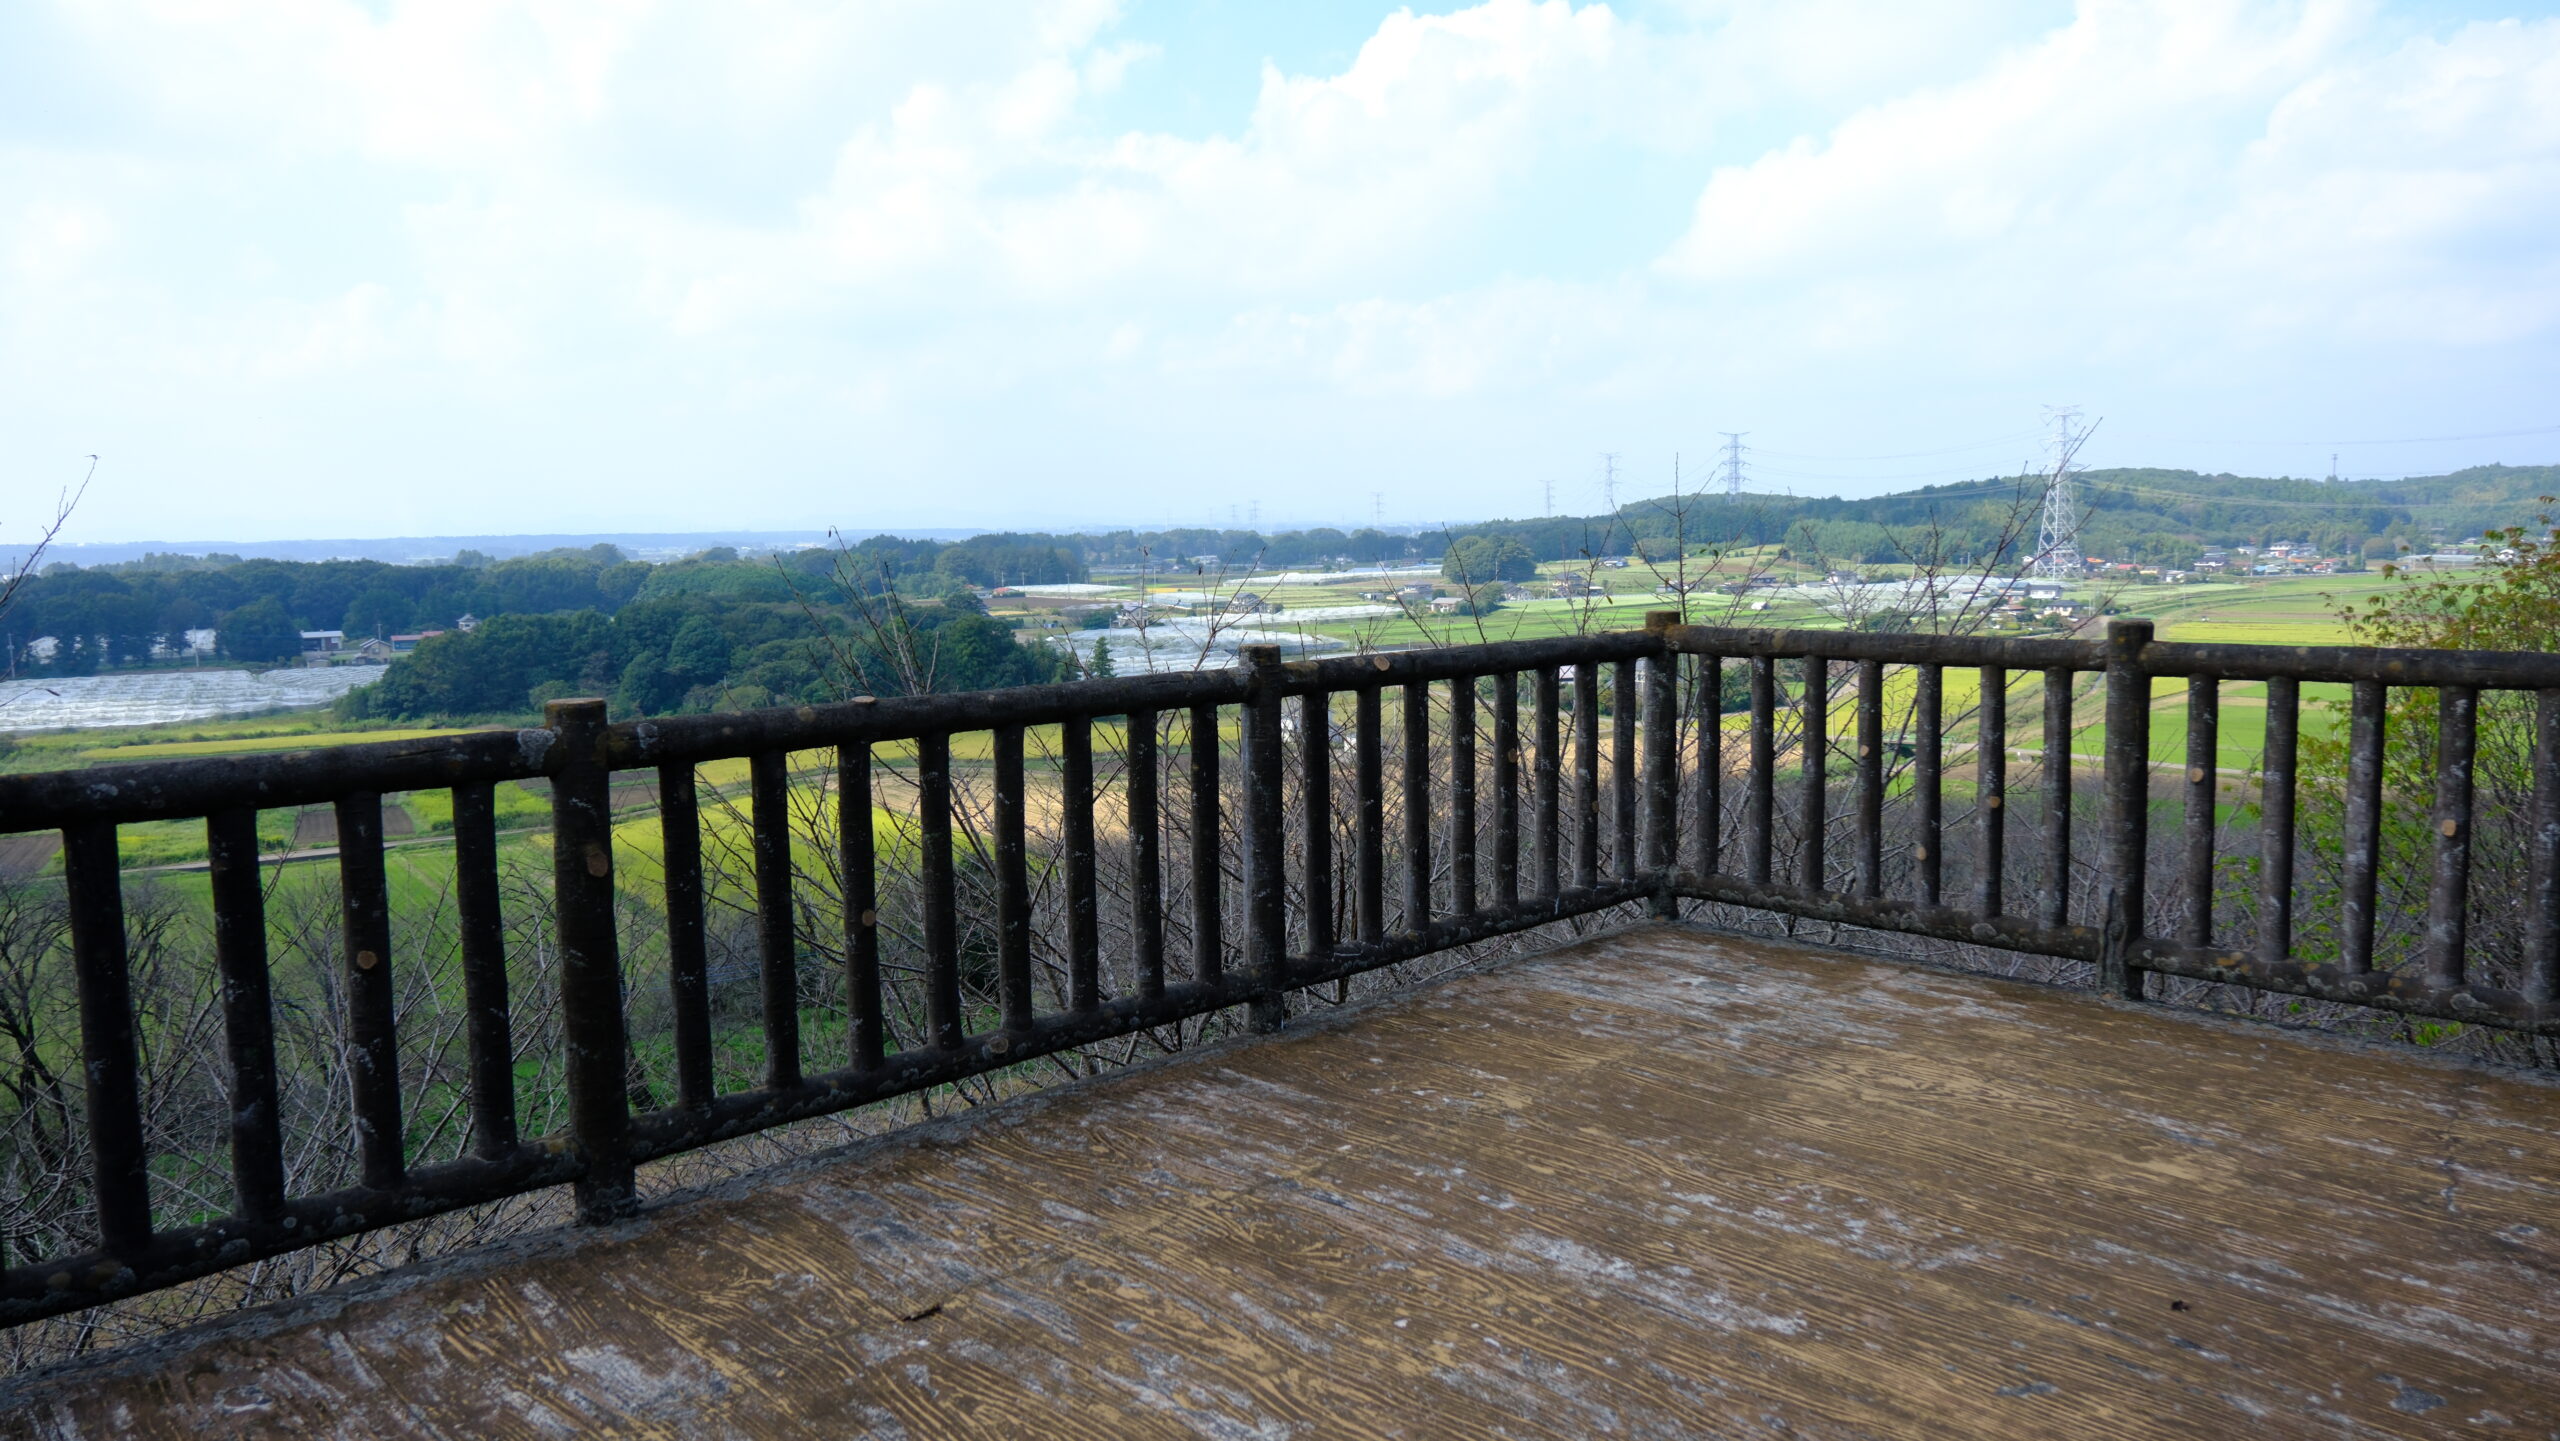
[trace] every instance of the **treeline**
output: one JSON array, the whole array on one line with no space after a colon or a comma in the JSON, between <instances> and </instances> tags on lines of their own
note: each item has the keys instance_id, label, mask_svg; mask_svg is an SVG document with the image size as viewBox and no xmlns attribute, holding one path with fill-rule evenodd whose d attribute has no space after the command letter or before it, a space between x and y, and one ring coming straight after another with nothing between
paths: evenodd
<instances>
[{"instance_id":1,"label":"treeline","mask_svg":"<svg viewBox=\"0 0 2560 1441\"><path fill-rule=\"evenodd\" d=\"M939 572L978 584L1032 584L1084 578L1088 571L1149 565L1239 571L1432 562L1466 539L1516 544L1535 563L1668 554L1675 548L1785 546L1813 557L1865 565L1923 560L1949 566L2016 564L2034 550L2043 478L2014 475L1859 499L1752 494L1668 496L1636 501L1612 513L1486 521L1407 533L1319 527L1284 532L1199 528L1064 535L1008 534L978 537L954 547L876 537L855 548L868 573L907 578ZM2436 478L2338 482L2152 469L2093 470L2080 475L2084 552L2175 567L2190 564L2207 548L2308 541L2330 555L2373 558L2426 548L2531 520L2542 496L2560 491L2560 467L2483 466ZM979 554L1055 558L1055 564L991 566Z\"/></svg>"},{"instance_id":2,"label":"treeline","mask_svg":"<svg viewBox=\"0 0 2560 1441\"><path fill-rule=\"evenodd\" d=\"M156 651L182 651L188 631L213 630L220 653L233 660L270 664L297 656L304 631L343 630L351 639L451 629L462 619L588 611L609 617L637 602L683 597L793 605L834 595L843 580L862 593L897 593L929 601L979 586L1081 581L1086 568L1073 546L986 536L956 544L879 538L846 553L817 549L746 562L725 547L665 565L632 561L609 544L493 561L467 550L448 563L405 565L374 561L298 562L215 556L159 556L97 568L57 563L23 586L0 627L0 637L21 672L75 674L149 662ZM53 642L49 659L36 644L44 637Z\"/></svg>"},{"instance_id":3,"label":"treeline","mask_svg":"<svg viewBox=\"0 0 2560 1441\"><path fill-rule=\"evenodd\" d=\"M300 631L342 629L357 637L449 627L462 616L589 609L611 611L637 597L655 567L628 561L610 546L537 555L490 564L397 565L372 561L301 562L170 556L88 569L66 564L51 566L22 589L4 622L20 666L74 674L147 660L156 647L180 648L189 630L216 629L220 646L235 659L258 662L288 659L301 649ZM56 641L51 665L40 667L28 649L39 636Z\"/></svg>"}]
</instances>

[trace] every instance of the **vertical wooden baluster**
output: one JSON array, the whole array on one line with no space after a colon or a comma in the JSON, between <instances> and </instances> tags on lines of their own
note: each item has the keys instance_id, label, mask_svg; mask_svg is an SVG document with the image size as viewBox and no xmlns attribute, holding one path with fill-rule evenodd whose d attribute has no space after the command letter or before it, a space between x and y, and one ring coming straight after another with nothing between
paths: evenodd
<instances>
[{"instance_id":1,"label":"vertical wooden baluster","mask_svg":"<svg viewBox=\"0 0 2560 1441\"><path fill-rule=\"evenodd\" d=\"M509 992L500 897L494 787L482 783L455 787L451 793L456 881L455 897L463 971L473 1144L475 1153L492 1160L509 1154L518 1144ZM252 885L255 877L256 844L253 830L247 833L246 863Z\"/></svg>"},{"instance_id":2,"label":"vertical wooden baluster","mask_svg":"<svg viewBox=\"0 0 2560 1441\"><path fill-rule=\"evenodd\" d=\"M148 1248L152 1226L146 1150L140 1104L139 1059L114 823L82 822L63 828L62 858L81 1030L85 1108L92 1163L93 1202L103 1252L115 1258L139 1258Z\"/></svg>"},{"instance_id":3,"label":"vertical wooden baluster","mask_svg":"<svg viewBox=\"0 0 2560 1441\"><path fill-rule=\"evenodd\" d=\"M1977 711L1976 784L1981 843L1980 868L1976 880L1975 911L1987 918L2002 915L2004 906L2007 751L2007 669L1987 666L1980 671L1980 699Z\"/></svg>"},{"instance_id":4,"label":"vertical wooden baluster","mask_svg":"<svg viewBox=\"0 0 2560 1441\"><path fill-rule=\"evenodd\" d=\"M2439 988L2464 984L2473 788L2472 774L2476 733L2477 690L2467 686L2448 686L2440 689L2436 798L2432 820L2436 836L2423 959L2428 983Z\"/></svg>"},{"instance_id":5,"label":"vertical wooden baluster","mask_svg":"<svg viewBox=\"0 0 2560 1441\"><path fill-rule=\"evenodd\" d=\"M1286 885L1283 718L1285 677L1278 645L1260 644L1243 647L1240 656L1250 677L1248 695L1241 712L1243 780L1245 807L1241 864L1245 902L1247 968L1254 990L1250 1006L1250 1029L1271 1032L1285 1024L1289 976L1285 895Z\"/></svg>"},{"instance_id":6,"label":"vertical wooden baluster","mask_svg":"<svg viewBox=\"0 0 2560 1441\"><path fill-rule=\"evenodd\" d=\"M1652 911L1660 919L1677 914L1670 887L1677 860L1676 678L1679 654L1669 648L1668 633L1679 621L1679 611L1648 612L1646 629L1664 638L1663 648L1641 661L1643 756L1643 840L1639 860L1642 871L1653 879L1657 889Z\"/></svg>"},{"instance_id":7,"label":"vertical wooden baluster","mask_svg":"<svg viewBox=\"0 0 2560 1441\"><path fill-rule=\"evenodd\" d=\"M2215 831L2219 781L2218 758L2218 676L2196 675L2189 678L2187 706L2183 881L2188 900L2182 939L2187 945L2204 947L2212 945L2215 874Z\"/></svg>"},{"instance_id":8,"label":"vertical wooden baluster","mask_svg":"<svg viewBox=\"0 0 2560 1441\"><path fill-rule=\"evenodd\" d=\"M1334 817L1332 790L1332 695L1319 691L1299 697L1299 738L1301 750L1302 830L1306 954L1313 959L1331 955L1339 938L1335 912Z\"/></svg>"},{"instance_id":9,"label":"vertical wooden baluster","mask_svg":"<svg viewBox=\"0 0 2560 1441\"><path fill-rule=\"evenodd\" d=\"M762 1018L765 1047L765 1086L778 1090L796 1087L802 1079L796 933L794 912L787 754L768 750L750 757L751 824Z\"/></svg>"},{"instance_id":10,"label":"vertical wooden baluster","mask_svg":"<svg viewBox=\"0 0 2560 1441\"><path fill-rule=\"evenodd\" d=\"M1635 660L1615 662L1610 687L1611 748L1609 785L1612 826L1610 868L1616 880L1629 883L1638 877L1638 781L1637 736L1640 706L1640 687Z\"/></svg>"},{"instance_id":11,"label":"vertical wooden baluster","mask_svg":"<svg viewBox=\"0 0 2560 1441\"><path fill-rule=\"evenodd\" d=\"M1533 894L1539 905L1553 907L1559 895L1564 872L1561 803L1562 767L1562 728L1559 672L1553 667L1543 667L1534 672L1533 710L1534 738L1533 775Z\"/></svg>"},{"instance_id":12,"label":"vertical wooden baluster","mask_svg":"<svg viewBox=\"0 0 2560 1441\"><path fill-rule=\"evenodd\" d=\"M1806 891L1819 892L1827 889L1826 843L1829 661L1818 656L1803 659L1804 677L1799 703L1800 729L1800 883Z\"/></svg>"},{"instance_id":13,"label":"vertical wooden baluster","mask_svg":"<svg viewBox=\"0 0 2560 1441\"><path fill-rule=\"evenodd\" d=\"M1383 729L1381 691L1378 686L1364 686L1355 692L1356 903L1358 939L1364 944L1376 944L1384 938L1384 827Z\"/></svg>"},{"instance_id":14,"label":"vertical wooden baluster","mask_svg":"<svg viewBox=\"0 0 2560 1441\"><path fill-rule=\"evenodd\" d=\"M1884 784L1883 731L1884 668L1880 661L1864 660L1857 663L1856 716L1856 787L1854 882L1858 896L1874 900L1882 894L1882 813Z\"/></svg>"},{"instance_id":15,"label":"vertical wooden baluster","mask_svg":"<svg viewBox=\"0 0 2560 1441\"><path fill-rule=\"evenodd\" d=\"M1750 658L1750 701L1749 766L1745 804L1745 841L1747 877L1755 885L1768 886L1773 879L1774 824L1776 661L1771 655L1755 655Z\"/></svg>"},{"instance_id":16,"label":"vertical wooden baluster","mask_svg":"<svg viewBox=\"0 0 2560 1441\"><path fill-rule=\"evenodd\" d=\"M2341 970L2352 975L2371 971L2374 951L2387 695L2383 682L2358 679L2351 688L2349 748L2342 863Z\"/></svg>"},{"instance_id":17,"label":"vertical wooden baluster","mask_svg":"<svg viewBox=\"0 0 2560 1441\"><path fill-rule=\"evenodd\" d=\"M1914 856L1921 903L1934 907L1943 903L1942 861L1943 845L1943 666L1926 663L1916 668L1914 705L1915 743L1913 776L1916 833Z\"/></svg>"},{"instance_id":18,"label":"vertical wooden baluster","mask_svg":"<svg viewBox=\"0 0 2560 1441\"><path fill-rule=\"evenodd\" d=\"M931 733L915 739L922 916L927 965L927 1018L930 1045L943 1050L956 1050L964 1043L964 1030L957 931L952 806L953 799L949 734Z\"/></svg>"},{"instance_id":19,"label":"vertical wooden baluster","mask_svg":"<svg viewBox=\"0 0 2560 1441\"><path fill-rule=\"evenodd\" d=\"M1518 692L1520 681L1519 672L1504 672L1494 677L1494 858L1495 906L1507 911L1518 908L1520 898L1520 829Z\"/></svg>"},{"instance_id":20,"label":"vertical wooden baluster","mask_svg":"<svg viewBox=\"0 0 2560 1441\"><path fill-rule=\"evenodd\" d=\"M1090 1013L1101 1005L1097 856L1094 810L1095 791L1091 718L1077 714L1061 721L1062 840L1066 883L1070 1008L1078 1014Z\"/></svg>"},{"instance_id":21,"label":"vertical wooden baluster","mask_svg":"<svg viewBox=\"0 0 2560 1441\"><path fill-rule=\"evenodd\" d=\"M837 747L838 847L843 878L847 961L846 985L850 1009L850 1063L858 1073L879 1070L885 1059L887 1030L879 961L879 928L871 746L868 740L847 740ZM708 1024L704 1032L707 1059Z\"/></svg>"},{"instance_id":22,"label":"vertical wooden baluster","mask_svg":"<svg viewBox=\"0 0 2560 1441\"><path fill-rule=\"evenodd\" d=\"M2068 925L2071 854L2073 672L2067 668L2054 668L2044 671L2044 754L2043 758L2044 856L2038 899L2038 921L2045 927Z\"/></svg>"},{"instance_id":23,"label":"vertical wooden baluster","mask_svg":"<svg viewBox=\"0 0 2560 1441\"><path fill-rule=\"evenodd\" d=\"M217 812L206 819L214 936L231 1078L230 1123L233 1180L239 1216L253 1223L271 1224L283 1218L285 1195L267 939L256 810L244 807ZM473 1102L476 1122L482 1104L475 1043ZM461 809L457 795L457 833L461 828ZM507 1117L512 1143L512 1115Z\"/></svg>"},{"instance_id":24,"label":"vertical wooden baluster","mask_svg":"<svg viewBox=\"0 0 2560 1441\"><path fill-rule=\"evenodd\" d=\"M1432 849L1433 809L1430 779L1430 686L1418 679L1403 687L1402 795L1404 826L1403 926L1406 934L1420 934L1429 927L1432 914Z\"/></svg>"},{"instance_id":25,"label":"vertical wooden baluster","mask_svg":"<svg viewBox=\"0 0 2560 1441\"><path fill-rule=\"evenodd\" d=\"M1025 822L1025 733L1021 725L1004 725L992 730L994 773L994 843L997 878L998 979L1003 1030L1019 1035L1032 1029L1035 1011L1031 970L1032 923Z\"/></svg>"},{"instance_id":26,"label":"vertical wooden baluster","mask_svg":"<svg viewBox=\"0 0 2560 1441\"><path fill-rule=\"evenodd\" d=\"M1721 871L1722 821L1722 657L1703 654L1696 659L1697 699L1695 710L1698 739L1698 761L1693 784L1697 871L1701 877Z\"/></svg>"},{"instance_id":27,"label":"vertical wooden baluster","mask_svg":"<svg viewBox=\"0 0 2560 1441\"><path fill-rule=\"evenodd\" d=\"M574 1210L581 1224L606 1224L632 1215L639 1203L630 1138L629 1044L624 1014L613 874L613 832L605 702L593 699L562 699L546 703L544 719L556 738L552 746L553 895L558 953L558 989L571 1141L584 1168L575 1185Z\"/></svg>"},{"instance_id":28,"label":"vertical wooden baluster","mask_svg":"<svg viewBox=\"0 0 2560 1441\"><path fill-rule=\"evenodd\" d=\"M1190 766L1191 834L1190 872L1192 889L1193 973L1195 981L1214 985L1224 980L1222 829L1219 792L1220 748L1217 706L1201 705L1190 708L1188 733Z\"/></svg>"},{"instance_id":29,"label":"vertical wooden baluster","mask_svg":"<svg viewBox=\"0 0 2560 1441\"><path fill-rule=\"evenodd\" d=\"M379 1189L397 1188L405 1179L405 1124L401 1096L396 1029L396 997L391 968L389 909L379 794L360 791L335 802L345 951L349 963L347 995L351 1078L364 1184Z\"/></svg>"},{"instance_id":30,"label":"vertical wooden baluster","mask_svg":"<svg viewBox=\"0 0 2560 1441\"><path fill-rule=\"evenodd\" d=\"M696 773L691 763L659 767L658 785L668 945L669 985L679 1104L689 1109L707 1106L717 1093L711 1039L699 804ZM460 830L460 805L457 791L457 826ZM867 829L867 806L861 812Z\"/></svg>"},{"instance_id":31,"label":"vertical wooden baluster","mask_svg":"<svg viewBox=\"0 0 2560 1441\"><path fill-rule=\"evenodd\" d=\"M1449 832L1450 870L1450 913L1460 917L1472 916L1478 910L1477 835L1476 678L1461 676L1449 681L1450 716L1447 766L1450 785Z\"/></svg>"},{"instance_id":32,"label":"vertical wooden baluster","mask_svg":"<svg viewBox=\"0 0 2560 1441\"><path fill-rule=\"evenodd\" d=\"M2103 923L2108 942L2100 967L2102 988L2124 999L2144 999L2148 972L2133 962L2146 934L2146 912L2151 678L2140 657L2152 640L2153 626L2148 620L2121 619L2108 622L2104 740L2104 787L2108 882L2115 904Z\"/></svg>"},{"instance_id":33,"label":"vertical wooden baluster","mask_svg":"<svg viewBox=\"0 0 2560 1441\"><path fill-rule=\"evenodd\" d=\"M1576 838L1572 883L1577 890L1588 890L1597 886L1600 870L1601 823L1600 663L1586 661L1576 664L1574 682L1574 814Z\"/></svg>"},{"instance_id":34,"label":"vertical wooden baluster","mask_svg":"<svg viewBox=\"0 0 2560 1441\"><path fill-rule=\"evenodd\" d=\"M2259 956L2269 963L2282 963L2291 953L2299 707L2299 681L2290 677L2277 677L2267 682L2267 718L2263 771Z\"/></svg>"},{"instance_id":35,"label":"vertical wooden baluster","mask_svg":"<svg viewBox=\"0 0 2560 1441\"><path fill-rule=\"evenodd\" d=\"M1127 716L1127 805L1132 847L1132 917L1134 949L1141 996L1151 1000L1163 996L1165 986L1159 716L1155 711L1137 711Z\"/></svg>"},{"instance_id":36,"label":"vertical wooden baluster","mask_svg":"<svg viewBox=\"0 0 2560 1441\"><path fill-rule=\"evenodd\" d=\"M2528 912L2524 953L2523 994L2528 1001L2544 1005L2560 999L2560 690L2548 689L2536 692L2533 813L2528 845Z\"/></svg>"}]
</instances>

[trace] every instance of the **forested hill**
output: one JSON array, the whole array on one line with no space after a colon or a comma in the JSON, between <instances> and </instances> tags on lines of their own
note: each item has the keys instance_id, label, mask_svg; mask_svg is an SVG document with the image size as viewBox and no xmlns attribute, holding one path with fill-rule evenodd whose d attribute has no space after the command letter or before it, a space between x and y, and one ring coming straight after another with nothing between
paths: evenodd
<instances>
[{"instance_id":1,"label":"forested hill","mask_svg":"<svg viewBox=\"0 0 2560 1441\"><path fill-rule=\"evenodd\" d=\"M2309 540L2327 553L2378 557L2478 535L2488 528L2534 524L2560 489L2560 466L2500 466L2405 480L2331 482L2152 469L2090 470L2076 477L2083 511L2082 546L2088 554L2175 565L2192 560L2204 547ZM1493 521L1454 528L1449 534L1519 537L1542 559L1625 554L1651 540L1684 539L1693 544L1790 544L1847 561L1895 562L1928 542L1933 529L1940 554L1970 559L1991 555L2007 540L2012 555L2032 550L2043 485L2041 477L2007 477L1858 499L1762 495L1662 497L1631 503L1612 515Z\"/></svg>"}]
</instances>

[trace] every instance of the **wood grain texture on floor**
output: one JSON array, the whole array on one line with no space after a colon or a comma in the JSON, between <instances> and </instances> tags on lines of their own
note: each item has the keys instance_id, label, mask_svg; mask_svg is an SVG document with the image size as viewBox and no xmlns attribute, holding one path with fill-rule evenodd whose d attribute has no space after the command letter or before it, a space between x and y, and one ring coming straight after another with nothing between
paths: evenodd
<instances>
[{"instance_id":1,"label":"wood grain texture on floor","mask_svg":"<svg viewBox=\"0 0 2560 1441\"><path fill-rule=\"evenodd\" d=\"M1662 927L1609 936L1326 1023L996 1107L497 1266L463 1268L15 1388L0 1433L31 1436L802 1437L2169 1437L2560 1436L2560 1090L2527 1078L2008 984Z\"/></svg>"}]
</instances>

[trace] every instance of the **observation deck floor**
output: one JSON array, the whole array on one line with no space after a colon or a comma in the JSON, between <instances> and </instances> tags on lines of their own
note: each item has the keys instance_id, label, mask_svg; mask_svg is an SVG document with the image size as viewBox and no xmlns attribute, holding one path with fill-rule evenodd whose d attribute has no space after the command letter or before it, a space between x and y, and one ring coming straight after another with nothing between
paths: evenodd
<instances>
[{"instance_id":1,"label":"observation deck floor","mask_svg":"<svg viewBox=\"0 0 2560 1441\"><path fill-rule=\"evenodd\" d=\"M0 1435L1319 1437L2560 1436L2560 1089L2522 1075L2033 987L1655 925L1595 939L1261 1038L1030 1096L660 1207L618 1229L557 1233L362 1284L1 1390Z\"/></svg>"}]
</instances>

